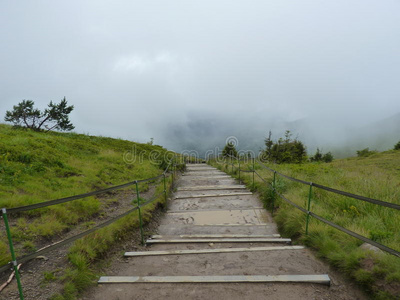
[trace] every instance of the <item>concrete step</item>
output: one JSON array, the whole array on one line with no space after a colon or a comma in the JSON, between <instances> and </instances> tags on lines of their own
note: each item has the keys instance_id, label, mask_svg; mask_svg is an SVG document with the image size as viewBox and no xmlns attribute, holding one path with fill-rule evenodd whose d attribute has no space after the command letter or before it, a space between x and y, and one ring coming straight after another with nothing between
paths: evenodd
<instances>
[{"instance_id":1,"label":"concrete step","mask_svg":"<svg viewBox=\"0 0 400 300\"><path fill-rule=\"evenodd\" d=\"M174 197L174 200L185 199L194 198L198 198L217 197L225 197L240 196L253 195L253 193L249 192L243 192L239 193L229 193L213 194L207 195L201 194L195 195L177 196Z\"/></svg>"},{"instance_id":2,"label":"concrete step","mask_svg":"<svg viewBox=\"0 0 400 300\"><path fill-rule=\"evenodd\" d=\"M291 243L291 238L232 238L222 238L218 239L148 239L145 244L151 244L172 243Z\"/></svg>"},{"instance_id":3,"label":"concrete step","mask_svg":"<svg viewBox=\"0 0 400 300\"><path fill-rule=\"evenodd\" d=\"M177 191L192 191L211 190L216 190L241 189L246 189L246 186L242 185L210 185L208 186L199 186L187 187L183 187L177 188Z\"/></svg>"},{"instance_id":4,"label":"concrete step","mask_svg":"<svg viewBox=\"0 0 400 300\"><path fill-rule=\"evenodd\" d=\"M169 210L165 213L170 214L180 213L199 212L203 212L226 211L234 211L253 210L264 210L264 208L262 207L251 207L247 206L249 207L240 207L228 209L204 209L186 210Z\"/></svg>"},{"instance_id":5,"label":"concrete step","mask_svg":"<svg viewBox=\"0 0 400 300\"><path fill-rule=\"evenodd\" d=\"M168 208L170 211L193 210L209 210L220 209L225 210L243 208L249 209L261 207L261 204L257 198L253 195L248 195L244 196L232 196L224 198L225 197L214 197L194 198L180 199L176 201L170 201L168 204Z\"/></svg>"},{"instance_id":6,"label":"concrete step","mask_svg":"<svg viewBox=\"0 0 400 300\"><path fill-rule=\"evenodd\" d=\"M272 246L270 247L256 247L248 248L250 247L242 248L228 248L206 249L180 250L167 250L155 251L133 252L127 252L123 255L127 257L148 256L171 255L199 254L220 253L248 252L261 251L272 251L295 250L305 249L303 246Z\"/></svg>"},{"instance_id":7,"label":"concrete step","mask_svg":"<svg viewBox=\"0 0 400 300\"><path fill-rule=\"evenodd\" d=\"M221 210L201 210L189 212L182 211L171 213L166 213L165 217L159 225L176 224L189 225L203 225L207 226L211 225L234 224L244 226L264 224L268 224L272 221L270 217L264 209L257 209L225 210L219 209Z\"/></svg>"},{"instance_id":8,"label":"concrete step","mask_svg":"<svg viewBox=\"0 0 400 300\"><path fill-rule=\"evenodd\" d=\"M267 225L261 226L226 226L226 224L222 226L215 225L203 226L183 226L178 224L172 225L168 224L162 225L158 228L158 233L161 235L178 235L185 234L189 235L196 234L245 234L249 235L256 234L254 235L273 234L277 232L276 225L272 223Z\"/></svg>"},{"instance_id":9,"label":"concrete step","mask_svg":"<svg viewBox=\"0 0 400 300\"><path fill-rule=\"evenodd\" d=\"M198 178L199 179L231 179L232 177L228 175L207 175L189 174L185 174L187 175L182 175L182 178L196 179Z\"/></svg>"},{"instance_id":10,"label":"concrete step","mask_svg":"<svg viewBox=\"0 0 400 300\"><path fill-rule=\"evenodd\" d=\"M194 239L203 238L254 238L270 238L272 237L277 238L281 237L280 234L260 235L240 234L183 234L181 235L173 235L175 236L167 235L153 235L152 234L151 239L162 239L169 238L167 239L185 238L189 239L190 238L196 238Z\"/></svg>"},{"instance_id":11,"label":"concrete step","mask_svg":"<svg viewBox=\"0 0 400 300\"><path fill-rule=\"evenodd\" d=\"M281 282L302 283L306 283L330 285L330 278L326 273L321 275L237 275L215 276L107 276L101 276L98 282L99 284L110 283L243 283L262 282L266 283Z\"/></svg>"}]
</instances>

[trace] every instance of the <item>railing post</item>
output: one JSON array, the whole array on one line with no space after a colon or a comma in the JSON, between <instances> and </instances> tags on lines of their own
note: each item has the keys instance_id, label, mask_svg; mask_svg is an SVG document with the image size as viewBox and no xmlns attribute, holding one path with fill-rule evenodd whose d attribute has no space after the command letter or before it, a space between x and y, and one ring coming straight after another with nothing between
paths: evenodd
<instances>
[{"instance_id":1,"label":"railing post","mask_svg":"<svg viewBox=\"0 0 400 300\"><path fill-rule=\"evenodd\" d=\"M271 213L273 216L274 210L274 204L277 193L276 190L276 171L274 171L273 182L273 191L272 204Z\"/></svg>"},{"instance_id":2,"label":"railing post","mask_svg":"<svg viewBox=\"0 0 400 300\"><path fill-rule=\"evenodd\" d=\"M166 183L166 176L164 172L163 177L164 192L165 202L164 208L166 211L167 207L167 198Z\"/></svg>"},{"instance_id":3,"label":"railing post","mask_svg":"<svg viewBox=\"0 0 400 300\"><path fill-rule=\"evenodd\" d=\"M172 180L171 184L173 184L174 180L174 160L172 160L171 165L171 172Z\"/></svg>"},{"instance_id":4,"label":"railing post","mask_svg":"<svg viewBox=\"0 0 400 300\"><path fill-rule=\"evenodd\" d=\"M233 167L232 156L231 159L231 172L233 175Z\"/></svg>"},{"instance_id":5,"label":"railing post","mask_svg":"<svg viewBox=\"0 0 400 300\"><path fill-rule=\"evenodd\" d=\"M307 211L306 222L306 235L308 235L309 222L310 214L310 210L312 195L312 181L310 184L308 199Z\"/></svg>"},{"instance_id":6,"label":"railing post","mask_svg":"<svg viewBox=\"0 0 400 300\"><path fill-rule=\"evenodd\" d=\"M174 161L174 178L176 178L176 174L177 160L175 156Z\"/></svg>"},{"instance_id":7,"label":"railing post","mask_svg":"<svg viewBox=\"0 0 400 300\"><path fill-rule=\"evenodd\" d=\"M240 166L240 157L238 160L238 164L239 178L239 183L241 181L241 177Z\"/></svg>"},{"instance_id":8,"label":"railing post","mask_svg":"<svg viewBox=\"0 0 400 300\"><path fill-rule=\"evenodd\" d=\"M2 208L2 214L5 226L8 239L9 243L10 253L11 251L12 262L17 282L20 300L24 300L21 281L17 263L13 245L11 233L8 221L7 213L6 208Z\"/></svg>"},{"instance_id":9,"label":"railing post","mask_svg":"<svg viewBox=\"0 0 400 300\"><path fill-rule=\"evenodd\" d=\"M136 179L135 183L136 185L137 203L139 219L139 222L141 238L141 244L144 245L144 236L143 229L142 218L140 204L140 198L139 191L138 182Z\"/></svg>"},{"instance_id":10,"label":"railing post","mask_svg":"<svg viewBox=\"0 0 400 300\"><path fill-rule=\"evenodd\" d=\"M255 158L253 158L253 192L255 189Z\"/></svg>"}]
</instances>

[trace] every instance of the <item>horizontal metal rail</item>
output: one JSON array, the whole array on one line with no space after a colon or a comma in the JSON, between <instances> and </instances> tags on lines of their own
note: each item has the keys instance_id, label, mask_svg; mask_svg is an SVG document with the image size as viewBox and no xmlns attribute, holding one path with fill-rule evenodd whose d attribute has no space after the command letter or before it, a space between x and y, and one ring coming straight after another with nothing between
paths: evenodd
<instances>
[{"instance_id":1,"label":"horizontal metal rail","mask_svg":"<svg viewBox=\"0 0 400 300\"><path fill-rule=\"evenodd\" d=\"M9 214L32 210L46 207L64 203L96 195L108 192L115 190L122 189L136 184L137 183L141 183L156 180L164 176L169 167L169 165L165 171L161 174L157 176L150 178L139 180L132 181L124 184L111 187L99 190L81 194L63 198L47 201L29 205L19 207L11 208L7 208L7 213Z\"/></svg>"},{"instance_id":2,"label":"horizontal metal rail","mask_svg":"<svg viewBox=\"0 0 400 300\"><path fill-rule=\"evenodd\" d=\"M395 256L400 257L400 252L396 250L376 242L370 239L358 234L320 216L300 206L288 199L282 194L277 191L275 187L271 183L266 180L254 169L254 170L248 172L253 172L265 183L269 184L277 195L282 199L288 203L301 211L309 216L311 216L347 234L372 245L378 248ZM266 166L258 160L256 160L261 167L290 180L296 182L321 189L344 196L367 202L381 206L390 208L400 210L400 205L371 198L342 191L311 182L306 181L291 177L281 173ZM244 172L244 170L238 170Z\"/></svg>"},{"instance_id":3,"label":"horizontal metal rail","mask_svg":"<svg viewBox=\"0 0 400 300\"><path fill-rule=\"evenodd\" d=\"M400 252L381 244L374 241L356 233L338 225L311 212L309 212L310 215L319 220L331 226L356 238L372 245L380 249L398 257L400 257Z\"/></svg>"},{"instance_id":4,"label":"horizontal metal rail","mask_svg":"<svg viewBox=\"0 0 400 300\"><path fill-rule=\"evenodd\" d=\"M154 196L150 199L143 203L138 207L135 207L129 210L124 213L112 218L111 219L83 232L71 237L64 240L58 242L48 247L42 249L30 254L21 257L17 259L18 263L24 263L35 258L65 245L83 237L116 221L122 218L144 206L152 202L158 198L163 195L163 192ZM0 273L7 270L11 268L12 266L11 262L7 264L0 267Z\"/></svg>"},{"instance_id":5,"label":"horizontal metal rail","mask_svg":"<svg viewBox=\"0 0 400 300\"><path fill-rule=\"evenodd\" d=\"M298 182L307 185L311 185L314 187L318 188L334 193L344 196L352 198L371 203L378 205L395 209L400 210L400 205L393 203L387 202L380 200L374 199L367 197L350 193L325 186L315 183L302 180L288 176L270 168L266 166L257 160L257 163L266 169L292 181Z\"/></svg>"},{"instance_id":6,"label":"horizontal metal rail","mask_svg":"<svg viewBox=\"0 0 400 300\"><path fill-rule=\"evenodd\" d=\"M20 263L24 263L44 254L68 244L110 224L126 216L144 206L152 202L163 195L166 192L162 191L143 203L107 221L97 225L94 227L69 238L63 240L44 248L16 259ZM64 198L48 201L30 205L6 209L7 214L14 213L36 209L80 199L91 196L123 188L142 182L153 181L165 176L171 164L169 164L162 174L154 177L141 180L137 180L123 184L100 190L82 194ZM0 273L1 273L13 267L13 262L0 266ZM172 165L177 167L178 164Z\"/></svg>"}]
</instances>

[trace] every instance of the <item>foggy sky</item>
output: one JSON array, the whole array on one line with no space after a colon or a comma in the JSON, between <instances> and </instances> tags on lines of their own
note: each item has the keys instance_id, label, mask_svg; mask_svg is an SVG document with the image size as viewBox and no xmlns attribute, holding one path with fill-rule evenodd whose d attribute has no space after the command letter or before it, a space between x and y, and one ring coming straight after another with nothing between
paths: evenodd
<instances>
[{"instance_id":1,"label":"foggy sky","mask_svg":"<svg viewBox=\"0 0 400 300\"><path fill-rule=\"evenodd\" d=\"M400 1L379 1L321 1L267 1L207 1L150 1L13 1L1 0L0 8L0 123L6 111L23 99L33 99L40 108L44 108L50 100L58 101L64 97L76 107L71 116L76 132L117 137L143 142L154 138L155 142L174 150L224 143L226 136L236 136L245 140L252 136L253 140L243 144L255 148L269 130L283 131L288 123L299 120L307 120L307 133L300 127L295 127L296 134L310 141L309 147L318 144L317 139L329 144L352 128L359 128L400 112Z\"/></svg>"}]
</instances>

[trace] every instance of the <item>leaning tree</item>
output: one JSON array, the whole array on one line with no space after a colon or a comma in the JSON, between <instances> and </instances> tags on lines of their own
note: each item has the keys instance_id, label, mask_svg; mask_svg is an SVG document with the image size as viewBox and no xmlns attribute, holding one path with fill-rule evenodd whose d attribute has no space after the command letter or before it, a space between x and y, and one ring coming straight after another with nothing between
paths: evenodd
<instances>
[{"instance_id":1,"label":"leaning tree","mask_svg":"<svg viewBox=\"0 0 400 300\"><path fill-rule=\"evenodd\" d=\"M54 130L69 131L75 128L69 119L69 115L74 108L74 105L68 106L65 96L58 104L51 101L43 112L36 108L34 108L34 101L30 100L24 100L16 105L14 105L12 111L7 111L4 120L7 122L12 122L16 126L26 127L38 131L43 130L47 131Z\"/></svg>"}]
</instances>

